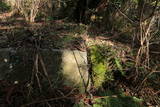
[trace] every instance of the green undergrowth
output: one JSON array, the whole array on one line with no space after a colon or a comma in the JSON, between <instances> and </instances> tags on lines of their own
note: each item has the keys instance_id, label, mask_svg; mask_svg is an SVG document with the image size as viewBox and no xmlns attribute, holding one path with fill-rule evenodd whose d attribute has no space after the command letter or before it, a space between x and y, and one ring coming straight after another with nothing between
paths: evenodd
<instances>
[{"instance_id":1,"label":"green undergrowth","mask_svg":"<svg viewBox=\"0 0 160 107\"><path fill-rule=\"evenodd\" d=\"M95 99L95 105L94 103L93 107L144 107L140 105L140 103L142 100L135 97L126 96L120 95L116 97L109 96L111 97L101 98L99 98Z\"/></svg>"},{"instance_id":2,"label":"green undergrowth","mask_svg":"<svg viewBox=\"0 0 160 107\"><path fill-rule=\"evenodd\" d=\"M100 91L93 99L91 99L92 104L93 102L92 107L145 107L141 104L143 103L143 99L137 98L138 97L126 96L123 92L111 90L108 90L104 92ZM73 106L75 107L87 107L87 106L83 101L82 99L81 101L80 101Z\"/></svg>"},{"instance_id":3,"label":"green undergrowth","mask_svg":"<svg viewBox=\"0 0 160 107\"><path fill-rule=\"evenodd\" d=\"M122 89L110 89L106 91L100 91L96 94L99 96L101 96L100 98L96 98L95 101L95 103L93 107L145 107L143 106L142 105L143 99L138 98L133 96L129 96L125 95L125 94L122 90Z\"/></svg>"},{"instance_id":4,"label":"green undergrowth","mask_svg":"<svg viewBox=\"0 0 160 107\"><path fill-rule=\"evenodd\" d=\"M113 81L114 79L113 75L114 71L118 70L119 72L120 70L121 75L125 75L125 72L123 72L123 69L120 58L117 55L117 54L116 50L109 46L103 46L95 45L90 48L91 51L90 52L91 56L90 54L92 66L92 74L94 85L97 88L102 87L102 84L105 82Z\"/></svg>"},{"instance_id":5,"label":"green undergrowth","mask_svg":"<svg viewBox=\"0 0 160 107\"><path fill-rule=\"evenodd\" d=\"M97 90L95 94L93 95L96 96L92 99L93 105L93 107L143 107L142 105L143 99L140 99L134 96L128 96L120 89L109 89L107 90L103 89L105 83L106 84L111 83L112 85L112 82L116 81L114 75L117 71L121 74L115 76L121 76L125 77L127 75L124 69L131 67L133 67L133 62L127 61L124 64L123 62L120 55L119 54L119 50L116 48L112 46L98 45L94 45L90 47L90 56L92 67L92 72L93 84L94 86ZM86 107L87 105L82 102L84 101L80 101L73 107ZM102 89L104 90L101 90Z\"/></svg>"},{"instance_id":6,"label":"green undergrowth","mask_svg":"<svg viewBox=\"0 0 160 107\"><path fill-rule=\"evenodd\" d=\"M10 8L10 6L9 6L5 3L1 1L0 2L0 12L8 11Z\"/></svg>"}]
</instances>

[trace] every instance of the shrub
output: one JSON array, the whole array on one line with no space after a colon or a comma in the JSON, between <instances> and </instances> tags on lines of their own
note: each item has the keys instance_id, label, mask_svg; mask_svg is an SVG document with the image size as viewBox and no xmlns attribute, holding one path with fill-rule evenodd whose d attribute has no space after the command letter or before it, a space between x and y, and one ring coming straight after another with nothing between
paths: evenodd
<instances>
[{"instance_id":1,"label":"shrub","mask_svg":"<svg viewBox=\"0 0 160 107\"><path fill-rule=\"evenodd\" d=\"M1 1L0 2L0 12L2 12L6 11L10 9L10 6L9 6L5 3Z\"/></svg>"},{"instance_id":2,"label":"shrub","mask_svg":"<svg viewBox=\"0 0 160 107\"><path fill-rule=\"evenodd\" d=\"M115 70L119 70L123 76L124 74L123 69L122 67L120 58L118 58L115 51L111 47L107 46L92 46L91 49L91 55L92 71L93 69L92 74L94 85L97 88L101 87L104 82L106 82L114 80L113 74Z\"/></svg>"}]
</instances>

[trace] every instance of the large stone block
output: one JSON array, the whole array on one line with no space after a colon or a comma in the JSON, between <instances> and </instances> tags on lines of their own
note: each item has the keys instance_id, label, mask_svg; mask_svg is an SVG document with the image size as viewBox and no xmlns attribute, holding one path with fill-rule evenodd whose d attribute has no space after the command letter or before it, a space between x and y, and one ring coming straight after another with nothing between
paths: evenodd
<instances>
[{"instance_id":1,"label":"large stone block","mask_svg":"<svg viewBox=\"0 0 160 107\"><path fill-rule=\"evenodd\" d=\"M82 93L89 85L89 76L87 64L87 53L85 52L80 51L76 50L63 50L53 49L49 50L47 49L44 49L40 50L39 53L37 53L41 55L46 69L48 73L50 79L53 86L54 87L68 86L71 87L78 87ZM0 79L6 79L6 75L6 74L10 76L7 77L8 78L12 81L25 81L30 80L31 75L33 71L32 70L34 63L33 64L34 54L35 54L33 50L23 50L13 51L13 49L1 49L0 52ZM42 69L40 66L39 71L42 71Z\"/></svg>"},{"instance_id":2,"label":"large stone block","mask_svg":"<svg viewBox=\"0 0 160 107\"><path fill-rule=\"evenodd\" d=\"M62 56L62 68L63 68L62 72L65 78L66 79L65 84L70 85L77 85L81 87L82 85L84 88L87 87L89 84L89 77L87 63L87 54L86 52L82 52L77 50L71 51L73 50L64 50ZM68 81L70 82L67 82Z\"/></svg>"}]
</instances>

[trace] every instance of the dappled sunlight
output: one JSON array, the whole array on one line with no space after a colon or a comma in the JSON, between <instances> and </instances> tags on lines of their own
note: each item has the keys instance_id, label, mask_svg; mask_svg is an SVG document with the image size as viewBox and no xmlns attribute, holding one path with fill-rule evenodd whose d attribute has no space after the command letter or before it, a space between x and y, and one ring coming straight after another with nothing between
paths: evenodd
<instances>
[{"instance_id":1,"label":"dappled sunlight","mask_svg":"<svg viewBox=\"0 0 160 107\"><path fill-rule=\"evenodd\" d=\"M18 107L86 107L94 106L92 107L160 107L160 74L160 60L159 62L160 54L160 20L159 11L160 5L159 0L145 1L147 0L1 0L0 3L0 107L9 107L11 106Z\"/></svg>"}]
</instances>

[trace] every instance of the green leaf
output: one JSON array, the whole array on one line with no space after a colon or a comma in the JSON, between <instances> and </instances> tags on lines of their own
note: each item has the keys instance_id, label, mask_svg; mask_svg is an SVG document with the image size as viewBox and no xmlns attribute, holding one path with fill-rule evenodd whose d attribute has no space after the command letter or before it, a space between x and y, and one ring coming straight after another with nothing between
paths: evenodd
<instances>
[{"instance_id":1,"label":"green leaf","mask_svg":"<svg viewBox=\"0 0 160 107\"><path fill-rule=\"evenodd\" d=\"M125 76L125 73L123 72L123 68L121 64L119 59L117 58L115 58L115 62L117 67L120 71L123 76Z\"/></svg>"}]
</instances>

